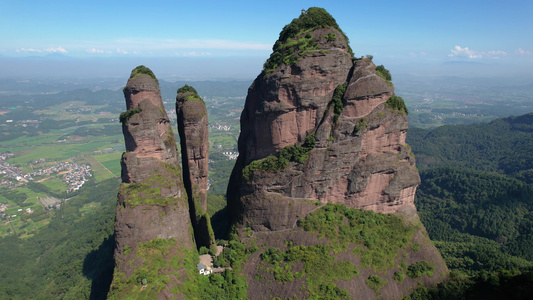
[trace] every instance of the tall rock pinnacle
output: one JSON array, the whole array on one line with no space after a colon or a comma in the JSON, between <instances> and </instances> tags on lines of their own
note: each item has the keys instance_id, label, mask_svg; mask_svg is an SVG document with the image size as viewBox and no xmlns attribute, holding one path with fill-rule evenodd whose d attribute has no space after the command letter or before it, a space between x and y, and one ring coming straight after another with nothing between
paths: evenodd
<instances>
[{"instance_id":1,"label":"tall rock pinnacle","mask_svg":"<svg viewBox=\"0 0 533 300\"><path fill-rule=\"evenodd\" d=\"M354 59L347 39L332 17L321 9L312 8L284 28L263 71L251 85L241 117L241 134L239 138L239 157L228 187L228 202L231 214L239 222L259 230L288 228L314 207L303 200L317 200L323 203L341 203L353 208L360 208L389 213L404 211L414 212L414 193L420 181L410 149L404 142L408 126L406 112L391 107L386 101L402 98L394 96L394 87L390 81L380 75L370 58ZM305 159L299 159L289 152L305 143L306 139L313 142L305 147ZM282 163L276 166L267 166L277 157ZM263 160L273 154L272 159Z\"/></svg>"},{"instance_id":2,"label":"tall rock pinnacle","mask_svg":"<svg viewBox=\"0 0 533 300\"><path fill-rule=\"evenodd\" d=\"M193 224L197 245L212 248L216 246L209 216L207 214L207 186L209 159L208 128L208 119L206 106L193 87L186 85L178 90L178 94L176 100L176 109L182 156L183 172L184 183L188 196L191 213L191 219Z\"/></svg>"},{"instance_id":3,"label":"tall rock pinnacle","mask_svg":"<svg viewBox=\"0 0 533 300\"><path fill-rule=\"evenodd\" d=\"M239 156L231 175L227 191L228 211L241 241L254 251L244 264L248 286L248 297L252 299L273 298L320 298L327 295L332 298L399 299L407 295L422 282L427 286L444 280L448 270L438 251L431 243L418 217L414 203L414 195L420 179L410 147L405 142L408 127L407 110L402 98L396 96L389 71L382 66L376 66L370 56L355 59L347 38L331 15L321 8L311 7L284 27L263 70L250 86L241 117L241 132L238 140ZM418 279L414 276L404 279L408 265L428 267L428 276ZM387 235L364 232L372 223ZM350 272L334 268L341 265L353 268ZM397 223L387 230L384 219ZM392 240L405 233L398 243ZM388 255L386 264L378 262Z\"/></svg>"},{"instance_id":4,"label":"tall rock pinnacle","mask_svg":"<svg viewBox=\"0 0 533 300\"><path fill-rule=\"evenodd\" d=\"M127 110L120 117L127 151L122 155L122 183L119 190L116 212L115 233L116 245L114 257L116 266L110 294L116 298L136 297L138 295L153 295L160 299L177 297L172 288L188 279L183 260L192 253L196 253L194 240L190 230L191 226L188 202L181 175L176 144L169 120L162 103L158 82L151 70L141 65L133 70L124 90Z\"/></svg>"}]
</instances>

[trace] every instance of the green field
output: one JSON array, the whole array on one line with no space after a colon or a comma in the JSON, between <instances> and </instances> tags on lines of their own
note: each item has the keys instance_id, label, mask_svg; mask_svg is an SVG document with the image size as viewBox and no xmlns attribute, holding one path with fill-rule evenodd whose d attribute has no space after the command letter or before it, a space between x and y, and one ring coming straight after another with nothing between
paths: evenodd
<instances>
[{"instance_id":1,"label":"green field","mask_svg":"<svg viewBox=\"0 0 533 300\"><path fill-rule=\"evenodd\" d=\"M76 134L88 130L100 129L114 124L98 124L94 123L63 129L53 129L41 134L22 135L10 140L4 141L0 144L0 153L9 152L16 154L6 161L26 173L30 173L38 169L44 169L66 161L91 165L94 181L98 182L120 176L120 160L121 152L102 154L102 150L117 149L123 147L122 135L105 135L107 134L80 136ZM23 193L27 199L23 203L10 200L0 194L0 202L8 205L5 212L7 216L17 216L3 219L0 224L0 236L13 235L13 228L19 237L23 238L31 236L49 223L50 217L58 211L44 211L37 197L51 196L41 190L32 190L27 184L23 183L12 190L4 190L10 192ZM63 174L55 173L51 175L38 176L32 181L39 183L53 195L59 195L64 194L68 187L66 183L62 181ZM84 212L91 212L99 207L89 204L83 208ZM42 158L46 161L34 164L33 162ZM52 108L47 113L54 112L58 109ZM26 208L31 208L32 213L27 213ZM4 125L3 129L10 130Z\"/></svg>"},{"instance_id":2,"label":"green field","mask_svg":"<svg viewBox=\"0 0 533 300\"><path fill-rule=\"evenodd\" d=\"M114 152L112 153L103 154L99 155L95 155L94 158L97 160L116 176L120 176L121 172L121 168L120 161L122 154L122 152Z\"/></svg>"},{"instance_id":3,"label":"green field","mask_svg":"<svg viewBox=\"0 0 533 300\"><path fill-rule=\"evenodd\" d=\"M96 181L99 182L107 179L119 177L120 175L120 160L121 152L114 152L114 153L95 155L88 155L84 156L77 162L90 164Z\"/></svg>"}]
</instances>

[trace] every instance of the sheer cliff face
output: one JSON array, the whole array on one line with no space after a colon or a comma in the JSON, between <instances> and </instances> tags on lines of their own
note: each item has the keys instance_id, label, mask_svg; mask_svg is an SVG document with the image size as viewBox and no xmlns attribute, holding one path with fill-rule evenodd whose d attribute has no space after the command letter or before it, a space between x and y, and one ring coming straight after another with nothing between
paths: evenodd
<instances>
[{"instance_id":1,"label":"sheer cliff face","mask_svg":"<svg viewBox=\"0 0 533 300\"><path fill-rule=\"evenodd\" d=\"M353 60L348 50L347 42L342 33L332 28L320 28L308 32L316 46L292 64L281 64L270 73L262 72L251 85L241 117L241 134L239 138L239 157L228 187L228 201L231 214L238 223L256 230L276 230L290 228L315 207L314 201L325 203L339 203L354 208L370 209L377 212L393 213L402 212L415 216L414 195L420 180L409 148L405 143L408 122L406 113L386 106L385 102L394 94L393 85L376 73L376 67L369 58ZM291 163L281 170L269 171L247 167L250 163L278 153L283 147L303 143L306 137L315 134L316 145L308 154L307 160L302 163ZM335 107L334 94L338 87L339 101ZM243 170L247 177L243 178Z\"/></svg>"},{"instance_id":2,"label":"sheer cliff face","mask_svg":"<svg viewBox=\"0 0 533 300\"><path fill-rule=\"evenodd\" d=\"M209 158L208 129L208 123L207 110L205 104L192 87L186 85L178 90L178 94L176 100L176 108L178 128L180 139L182 157L184 182L188 197L192 223L194 230L196 243L199 247L204 246L215 250L216 245L213 231L210 224L210 217L206 214L207 208L207 187Z\"/></svg>"},{"instance_id":3,"label":"sheer cliff face","mask_svg":"<svg viewBox=\"0 0 533 300\"><path fill-rule=\"evenodd\" d=\"M135 289L122 288L130 282L136 282L137 273L151 263L145 248L156 240L158 246L165 245L165 253L178 253L196 248L192 237L188 203L182 181L175 138L162 102L158 84L153 74L146 74L138 67L132 73L124 90L127 109L121 116L122 126L125 139L126 151L122 157L122 183L119 190L116 212L115 232L116 246L114 255L116 266L112 289L120 297L126 296ZM183 275L179 266L170 264L164 271L171 279L169 284L162 286L158 297L171 298L177 296L169 291Z\"/></svg>"},{"instance_id":4,"label":"sheer cliff face","mask_svg":"<svg viewBox=\"0 0 533 300\"><path fill-rule=\"evenodd\" d=\"M207 210L207 189L208 171L209 155L208 132L208 121L207 110L204 102L200 99L196 93L187 92L189 93L178 93L176 100L176 111L178 118L178 127L182 149L182 154L184 162L184 167L187 167L191 184L202 208L204 212Z\"/></svg>"},{"instance_id":5,"label":"sheer cliff face","mask_svg":"<svg viewBox=\"0 0 533 300\"><path fill-rule=\"evenodd\" d=\"M268 75L261 74L253 83L249 90L244 110L241 115L241 132L239 149L244 155L246 163L268 156L287 146L302 142L307 135L315 129L322 119L336 87L346 81L352 65L351 55L347 51L348 46L345 39L339 38L332 43L327 42L324 36L331 34L342 37L341 33L331 28L317 29L311 33L318 44L319 49L304 57L296 63L291 65L282 64Z\"/></svg>"},{"instance_id":6,"label":"sheer cliff face","mask_svg":"<svg viewBox=\"0 0 533 300\"><path fill-rule=\"evenodd\" d=\"M399 299L407 295L421 283L427 285L438 283L446 277L447 269L439 253L429 240L414 207L414 195L420 179L411 150L405 142L408 127L407 110L402 99L396 96L387 70L382 67L377 68L370 58L353 59L347 39L331 16L322 8L312 8L284 27L262 72L250 86L241 118L241 132L238 143L239 155L228 185L227 195L229 212L243 241L256 250L242 266L247 278L249 298L259 299L263 297L298 298L317 297L317 289L323 290L326 282L331 290L341 287L353 298ZM378 219L397 220L396 230L413 233L401 239L404 245L392 250L392 230L386 236L358 231L366 221L361 217L341 218L337 225L332 222L336 208L344 206L395 215L365 214L373 215L371 223L386 231ZM354 274L327 283L327 276L318 279L321 288L313 287L312 275L326 268L326 264L306 265L308 261L330 257L332 263L358 267L360 276ZM419 279L409 278L398 280L406 265L430 265L436 272ZM326 232L347 232L355 228L358 234L347 234L339 240L331 239ZM377 247L353 237L366 236L382 244ZM296 254L311 249L329 249L315 255L302 254L301 259ZM390 256L388 265L380 267L378 262L386 251ZM287 259L275 262L274 252L285 253ZM371 289L372 280L380 280L384 287ZM413 229L397 229L406 224ZM379 248L381 253L370 253Z\"/></svg>"}]
</instances>

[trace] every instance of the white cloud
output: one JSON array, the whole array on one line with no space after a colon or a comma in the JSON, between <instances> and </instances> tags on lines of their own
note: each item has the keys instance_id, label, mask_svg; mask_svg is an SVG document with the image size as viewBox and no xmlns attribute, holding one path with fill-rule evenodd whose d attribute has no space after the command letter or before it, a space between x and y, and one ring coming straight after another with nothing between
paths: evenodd
<instances>
[{"instance_id":1,"label":"white cloud","mask_svg":"<svg viewBox=\"0 0 533 300\"><path fill-rule=\"evenodd\" d=\"M455 46L454 49L449 50L452 52L447 56L452 57L464 57L472 59L491 58L499 58L508 54L504 51L498 50L487 51L489 52L482 51L478 51L472 50L467 47L462 48L461 46Z\"/></svg>"},{"instance_id":2,"label":"white cloud","mask_svg":"<svg viewBox=\"0 0 533 300\"><path fill-rule=\"evenodd\" d=\"M493 58L499 58L503 56L505 56L508 54L504 51L498 50L494 51L491 51L487 52L486 56Z\"/></svg>"},{"instance_id":3,"label":"white cloud","mask_svg":"<svg viewBox=\"0 0 533 300\"><path fill-rule=\"evenodd\" d=\"M469 49L468 47L462 48L459 46L455 46L455 48L450 50L452 52L447 56L454 57L460 57L477 58L481 58L481 55L480 55L475 51Z\"/></svg>"},{"instance_id":4,"label":"white cloud","mask_svg":"<svg viewBox=\"0 0 533 300\"><path fill-rule=\"evenodd\" d=\"M86 52L90 53L94 53L101 54L105 53L105 51L100 49L93 48L91 49L87 49Z\"/></svg>"},{"instance_id":5,"label":"white cloud","mask_svg":"<svg viewBox=\"0 0 533 300\"><path fill-rule=\"evenodd\" d=\"M522 55L531 55L531 52L529 51L524 50L521 48L519 48L516 52L517 54Z\"/></svg>"},{"instance_id":6,"label":"white cloud","mask_svg":"<svg viewBox=\"0 0 533 300\"><path fill-rule=\"evenodd\" d=\"M125 39L121 39L102 41L84 41L80 43L62 44L62 46L48 45L36 47L15 48L19 55L30 55L54 53L74 55L97 56L156 56L165 57L172 56L207 57L235 55L257 55L257 53L263 54L271 50L271 45L263 44L254 42L212 39L182 39L144 38L129 38Z\"/></svg>"},{"instance_id":7,"label":"white cloud","mask_svg":"<svg viewBox=\"0 0 533 300\"><path fill-rule=\"evenodd\" d=\"M55 48L49 47L51 48L46 48L45 51L51 53L62 53L64 54L69 53L62 47L60 46Z\"/></svg>"},{"instance_id":8,"label":"white cloud","mask_svg":"<svg viewBox=\"0 0 533 300\"><path fill-rule=\"evenodd\" d=\"M45 49L25 48L21 48L16 50L16 52L21 53L19 52L30 53L41 53L45 52L52 53L61 53L65 54L69 52L62 47L60 46L55 48L51 47Z\"/></svg>"},{"instance_id":9,"label":"white cloud","mask_svg":"<svg viewBox=\"0 0 533 300\"><path fill-rule=\"evenodd\" d=\"M21 49L17 49L16 52L27 52L38 53L42 53L42 50L30 48L19 48Z\"/></svg>"}]
</instances>

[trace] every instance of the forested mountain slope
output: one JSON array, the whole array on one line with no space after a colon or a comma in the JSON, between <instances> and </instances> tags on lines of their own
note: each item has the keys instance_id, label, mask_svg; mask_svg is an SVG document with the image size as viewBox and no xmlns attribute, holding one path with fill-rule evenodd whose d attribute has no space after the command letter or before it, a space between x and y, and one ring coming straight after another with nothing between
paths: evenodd
<instances>
[{"instance_id":1,"label":"forested mountain slope","mask_svg":"<svg viewBox=\"0 0 533 300\"><path fill-rule=\"evenodd\" d=\"M497 172L515 177L529 183L533 183L533 133L533 112L521 116L504 118L495 120L488 124L481 124L450 126L444 126L431 130L415 128L410 129L407 141L414 151L417 157L417 165L420 170L445 166L455 166L482 171Z\"/></svg>"},{"instance_id":2,"label":"forested mountain slope","mask_svg":"<svg viewBox=\"0 0 533 300\"><path fill-rule=\"evenodd\" d=\"M416 299L443 299L447 297L469 299L499 299L504 295L513 299L532 295L533 272L533 186L532 182L533 166L533 113L520 116L498 119L488 124L476 124L464 126L443 126L430 131L415 128L410 130L407 139L417 157L422 182L418 189L415 202L421 219L452 272L452 281L441 285L435 290L420 288L412 297Z\"/></svg>"}]
</instances>

